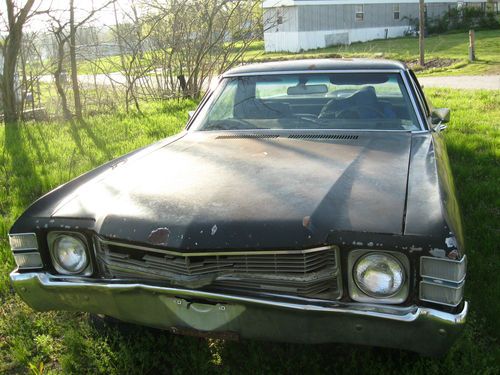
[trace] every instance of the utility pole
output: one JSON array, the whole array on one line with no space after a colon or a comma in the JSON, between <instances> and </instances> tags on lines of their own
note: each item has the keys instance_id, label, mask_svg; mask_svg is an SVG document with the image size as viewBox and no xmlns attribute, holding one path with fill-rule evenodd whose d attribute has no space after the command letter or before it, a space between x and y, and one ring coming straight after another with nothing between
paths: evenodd
<instances>
[{"instance_id":1,"label":"utility pole","mask_svg":"<svg viewBox=\"0 0 500 375\"><path fill-rule=\"evenodd\" d=\"M424 54L424 45L425 23L425 9L424 0L419 0L419 54L420 52L419 59L419 65L423 67L425 63Z\"/></svg>"}]
</instances>

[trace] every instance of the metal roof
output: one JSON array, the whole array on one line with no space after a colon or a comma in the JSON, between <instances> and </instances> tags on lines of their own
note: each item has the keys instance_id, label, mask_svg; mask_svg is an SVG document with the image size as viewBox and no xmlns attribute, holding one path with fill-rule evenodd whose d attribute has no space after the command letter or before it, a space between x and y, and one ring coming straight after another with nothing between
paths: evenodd
<instances>
[{"instance_id":1,"label":"metal roof","mask_svg":"<svg viewBox=\"0 0 500 375\"><path fill-rule=\"evenodd\" d=\"M303 71L317 71L340 70L400 70L407 69L406 64L397 61L378 59L333 59L312 59L292 60L273 62L258 63L245 65L231 69L224 73L224 76L245 75L259 73L286 72Z\"/></svg>"}]
</instances>

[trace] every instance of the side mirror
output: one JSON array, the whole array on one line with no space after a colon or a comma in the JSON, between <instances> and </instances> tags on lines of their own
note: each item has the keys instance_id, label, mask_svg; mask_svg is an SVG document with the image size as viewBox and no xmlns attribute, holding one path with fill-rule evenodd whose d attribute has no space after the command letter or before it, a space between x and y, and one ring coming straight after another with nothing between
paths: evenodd
<instances>
[{"instance_id":1,"label":"side mirror","mask_svg":"<svg viewBox=\"0 0 500 375\"><path fill-rule=\"evenodd\" d=\"M188 111L188 120L189 120L194 116L195 112L196 111Z\"/></svg>"},{"instance_id":2,"label":"side mirror","mask_svg":"<svg viewBox=\"0 0 500 375\"><path fill-rule=\"evenodd\" d=\"M446 127L444 124L448 123L450 120L450 109L448 108L434 108L431 112L431 120L433 128L436 131L440 131L445 129Z\"/></svg>"}]
</instances>

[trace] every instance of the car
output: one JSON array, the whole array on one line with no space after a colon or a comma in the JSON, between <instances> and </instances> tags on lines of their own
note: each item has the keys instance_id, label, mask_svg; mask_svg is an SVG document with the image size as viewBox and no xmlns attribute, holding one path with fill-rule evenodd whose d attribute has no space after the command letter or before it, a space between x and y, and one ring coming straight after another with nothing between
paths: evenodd
<instances>
[{"instance_id":1,"label":"car","mask_svg":"<svg viewBox=\"0 0 500 375\"><path fill-rule=\"evenodd\" d=\"M15 290L35 311L58 310L80 311L187 335L316 344L335 342L404 349L427 355L444 355L460 334L467 318L468 304L463 297L467 263L460 212L442 132L450 118L450 109L431 107L414 74L404 63L385 60L316 59L252 64L230 69L215 80L182 132L107 163L55 189L32 204L13 225L8 236L17 267L9 276Z\"/></svg>"}]
</instances>

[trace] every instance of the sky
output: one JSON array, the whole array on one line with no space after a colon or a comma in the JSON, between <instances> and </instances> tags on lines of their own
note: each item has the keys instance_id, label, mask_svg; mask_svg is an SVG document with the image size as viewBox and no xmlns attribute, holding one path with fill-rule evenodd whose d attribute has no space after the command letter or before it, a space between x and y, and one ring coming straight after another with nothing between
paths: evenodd
<instances>
[{"instance_id":1,"label":"sky","mask_svg":"<svg viewBox=\"0 0 500 375\"><path fill-rule=\"evenodd\" d=\"M38 10L43 11L49 9L53 10L51 14L58 15L59 19L68 18L69 0L35 0L34 8L38 8ZM100 8L110 0L75 0L75 17L76 21L85 18L93 7ZM101 10L92 20L90 24L98 26L101 25L115 25L113 9L113 5L108 5L105 9ZM32 31L40 31L46 29L50 18L46 15L39 15L33 18L26 29ZM116 0L116 4L119 22L126 18L123 14L131 0ZM5 0L0 0L0 13L4 15L6 9ZM13 0L17 5L24 5L27 0ZM5 31L5 20L1 19L0 30Z\"/></svg>"}]
</instances>

